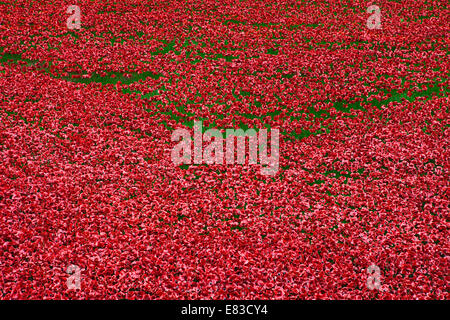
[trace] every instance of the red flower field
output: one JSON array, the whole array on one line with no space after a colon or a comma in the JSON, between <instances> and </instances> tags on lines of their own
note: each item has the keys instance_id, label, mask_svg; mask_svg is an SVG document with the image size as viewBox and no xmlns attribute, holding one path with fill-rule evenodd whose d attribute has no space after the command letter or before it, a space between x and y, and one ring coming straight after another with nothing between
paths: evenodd
<instances>
[{"instance_id":1,"label":"red flower field","mask_svg":"<svg viewBox=\"0 0 450 320\"><path fill-rule=\"evenodd\" d=\"M277 1L273 0L107 1L60 1L4 0L0 8L0 299L449 299L449 141L449 1ZM203 121L203 128L280 129L279 168L275 175L261 175L261 164L173 164L171 157L173 131L182 127L192 132L194 121ZM367 8L373 4L380 8L380 26L369 29ZM80 24L70 24L71 4L80 7ZM69 286L75 274L80 277L77 288ZM379 267L379 273L368 273L369 266Z\"/></svg>"}]
</instances>

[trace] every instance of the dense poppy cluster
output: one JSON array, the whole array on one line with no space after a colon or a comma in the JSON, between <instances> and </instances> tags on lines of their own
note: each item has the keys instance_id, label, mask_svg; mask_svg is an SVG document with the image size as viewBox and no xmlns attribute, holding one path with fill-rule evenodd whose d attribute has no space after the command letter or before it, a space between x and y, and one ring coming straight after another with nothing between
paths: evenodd
<instances>
[{"instance_id":1,"label":"dense poppy cluster","mask_svg":"<svg viewBox=\"0 0 450 320\"><path fill-rule=\"evenodd\" d=\"M448 2L423 0L405 2L379 1L382 29L367 29L367 7L375 2L357 1L194 0L190 1L6 1L0 3L0 299L142 299L449 299L449 191ZM196 120L202 120L205 128L276 128L280 130L280 168L275 176L260 175L260 165L173 165L171 133L179 127L191 130ZM81 8L81 30L67 30L67 6L75 4ZM81 289L67 289L68 265L81 268ZM379 266L381 288L367 288L368 266Z\"/></svg>"}]
</instances>

